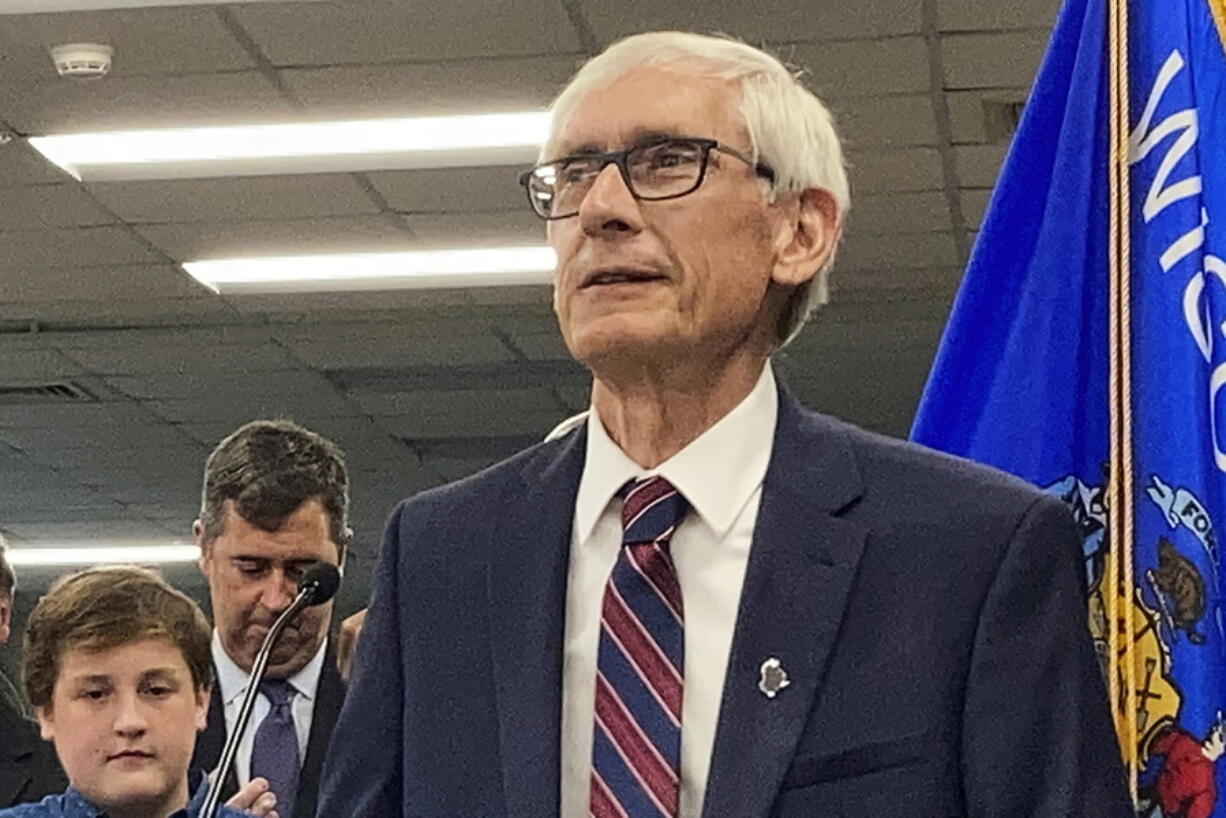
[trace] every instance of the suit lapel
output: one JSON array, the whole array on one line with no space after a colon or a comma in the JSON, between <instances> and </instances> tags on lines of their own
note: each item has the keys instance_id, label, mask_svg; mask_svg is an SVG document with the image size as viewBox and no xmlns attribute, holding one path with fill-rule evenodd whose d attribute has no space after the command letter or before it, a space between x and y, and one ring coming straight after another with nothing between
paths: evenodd
<instances>
[{"instance_id":1,"label":"suit lapel","mask_svg":"<svg viewBox=\"0 0 1226 818\"><path fill-rule=\"evenodd\" d=\"M345 694L345 686L337 668L333 642L329 640L316 692L309 735L293 812L294 818L311 818L315 815L319 786L323 763L330 744L330 739L342 707Z\"/></svg>"},{"instance_id":2,"label":"suit lapel","mask_svg":"<svg viewBox=\"0 0 1226 818\"><path fill-rule=\"evenodd\" d=\"M198 734L191 766L204 770L211 774L219 762L226 738L226 723L221 698L219 683L215 683L211 691L206 724L206 728Z\"/></svg>"},{"instance_id":3,"label":"suit lapel","mask_svg":"<svg viewBox=\"0 0 1226 818\"><path fill-rule=\"evenodd\" d=\"M558 815L560 778L560 738L563 640L568 561L575 500L586 448L586 430L580 429L555 446L548 447L525 465L522 482L510 486L498 508L505 509L492 534L488 582L491 645L495 680L506 815L554 816Z\"/></svg>"},{"instance_id":4,"label":"suit lapel","mask_svg":"<svg viewBox=\"0 0 1226 818\"><path fill-rule=\"evenodd\" d=\"M34 728L23 723L24 719L18 714L9 710L4 703L0 701L0 734L4 739L4 746L0 753L0 809L17 804L19 796L33 783L33 769L30 761L37 749L33 742L41 740L34 737Z\"/></svg>"},{"instance_id":5,"label":"suit lapel","mask_svg":"<svg viewBox=\"0 0 1226 818\"><path fill-rule=\"evenodd\" d=\"M805 411L782 389L771 463L766 476L729 659L703 813L706 818L768 815L821 684L838 631L867 532L837 515L862 495L859 473L849 443L832 423ZM770 699L759 687L764 661L777 658L790 683Z\"/></svg>"}]
</instances>

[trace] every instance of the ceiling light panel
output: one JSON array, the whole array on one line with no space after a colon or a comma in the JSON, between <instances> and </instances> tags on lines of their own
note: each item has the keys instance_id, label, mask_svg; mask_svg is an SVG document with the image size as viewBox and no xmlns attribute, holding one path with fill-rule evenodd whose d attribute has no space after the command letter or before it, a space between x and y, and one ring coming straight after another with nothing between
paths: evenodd
<instances>
[{"instance_id":1,"label":"ceiling light panel","mask_svg":"<svg viewBox=\"0 0 1226 818\"><path fill-rule=\"evenodd\" d=\"M59 544L12 546L6 552L7 561L14 566L86 566L98 564L130 563L143 564L181 563L194 561L200 557L199 548L193 544L179 543L154 544L146 543L99 543L85 545L63 545Z\"/></svg>"},{"instance_id":2,"label":"ceiling light panel","mask_svg":"<svg viewBox=\"0 0 1226 818\"><path fill-rule=\"evenodd\" d=\"M509 247L467 248L397 252L203 260L183 263L183 267L190 275L212 290L221 294L442 288L476 286L543 285L551 283L556 257L551 247L543 246L513 246Z\"/></svg>"},{"instance_id":3,"label":"ceiling light panel","mask_svg":"<svg viewBox=\"0 0 1226 818\"><path fill-rule=\"evenodd\" d=\"M319 172L338 172L509 164L533 161L547 134L549 115L543 111L346 121L291 123L49 135L29 138L29 144L55 164L84 182L148 179L195 178Z\"/></svg>"}]
</instances>

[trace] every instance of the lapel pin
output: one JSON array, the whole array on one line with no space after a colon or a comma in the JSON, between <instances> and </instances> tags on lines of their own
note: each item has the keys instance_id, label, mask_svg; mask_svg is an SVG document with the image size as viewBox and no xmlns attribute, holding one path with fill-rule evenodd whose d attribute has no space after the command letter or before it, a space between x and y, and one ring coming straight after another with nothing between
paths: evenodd
<instances>
[{"instance_id":1,"label":"lapel pin","mask_svg":"<svg viewBox=\"0 0 1226 818\"><path fill-rule=\"evenodd\" d=\"M760 668L760 677L758 685L761 692L768 698L773 699L781 689L788 687L790 682L787 672L782 667L779 658L772 657L763 662Z\"/></svg>"}]
</instances>

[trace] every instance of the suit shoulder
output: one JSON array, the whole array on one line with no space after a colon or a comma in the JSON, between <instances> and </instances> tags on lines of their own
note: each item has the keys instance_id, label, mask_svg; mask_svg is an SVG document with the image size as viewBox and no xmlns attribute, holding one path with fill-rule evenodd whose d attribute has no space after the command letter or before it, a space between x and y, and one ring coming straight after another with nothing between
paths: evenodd
<instances>
[{"instance_id":1,"label":"suit shoulder","mask_svg":"<svg viewBox=\"0 0 1226 818\"><path fill-rule=\"evenodd\" d=\"M932 508L953 507L989 510L1011 517L1020 517L1036 505L1064 508L1060 501L1027 481L998 469L912 442L890 437L863 429L850 423L825 416L818 416L821 422L829 425L842 434L853 452L869 493L886 493L894 504L931 504Z\"/></svg>"}]
</instances>

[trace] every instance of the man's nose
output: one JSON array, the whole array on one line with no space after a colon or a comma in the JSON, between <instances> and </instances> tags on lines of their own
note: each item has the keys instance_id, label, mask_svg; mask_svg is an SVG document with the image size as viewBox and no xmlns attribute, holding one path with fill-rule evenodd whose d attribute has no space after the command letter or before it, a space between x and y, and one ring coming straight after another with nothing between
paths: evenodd
<instances>
[{"instance_id":1,"label":"man's nose","mask_svg":"<svg viewBox=\"0 0 1226 818\"><path fill-rule=\"evenodd\" d=\"M615 234L634 234L643 229L642 216L638 201L631 192L617 165L610 163L603 168L581 202L578 218L585 233L592 236Z\"/></svg>"},{"instance_id":2,"label":"man's nose","mask_svg":"<svg viewBox=\"0 0 1226 818\"><path fill-rule=\"evenodd\" d=\"M283 571L275 570L269 573L261 588L260 602L263 607L271 611L282 611L290 605L297 591L297 586Z\"/></svg>"},{"instance_id":3,"label":"man's nose","mask_svg":"<svg viewBox=\"0 0 1226 818\"><path fill-rule=\"evenodd\" d=\"M148 720L144 707L135 691L117 696L114 728L116 732L127 737L134 737L142 735L148 728Z\"/></svg>"}]
</instances>

